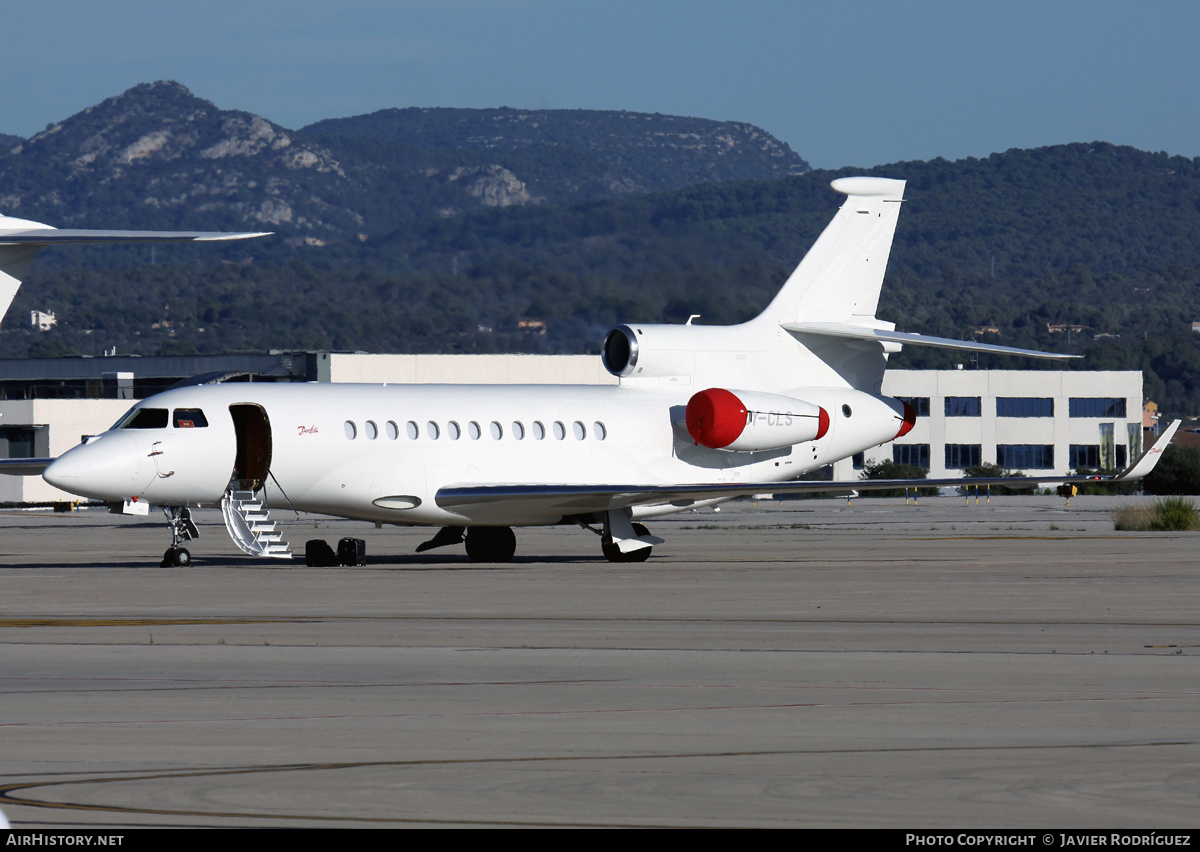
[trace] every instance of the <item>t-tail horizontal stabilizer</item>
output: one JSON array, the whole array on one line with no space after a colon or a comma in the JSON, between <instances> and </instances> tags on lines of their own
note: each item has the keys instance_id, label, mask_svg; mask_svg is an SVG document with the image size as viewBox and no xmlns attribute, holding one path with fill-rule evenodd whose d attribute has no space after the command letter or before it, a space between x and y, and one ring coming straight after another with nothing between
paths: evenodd
<instances>
[{"instance_id":1,"label":"t-tail horizontal stabilizer","mask_svg":"<svg viewBox=\"0 0 1200 852\"><path fill-rule=\"evenodd\" d=\"M795 335L803 334L864 340L959 350L983 352L1058 360L1077 359L1083 356L1004 346L881 329L849 324L818 322L781 323L786 331Z\"/></svg>"}]
</instances>

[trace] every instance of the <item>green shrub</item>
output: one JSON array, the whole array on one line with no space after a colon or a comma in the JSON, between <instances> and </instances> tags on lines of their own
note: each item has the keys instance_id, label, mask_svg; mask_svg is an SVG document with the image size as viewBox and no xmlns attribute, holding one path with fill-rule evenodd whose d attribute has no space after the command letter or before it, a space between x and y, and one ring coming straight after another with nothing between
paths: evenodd
<instances>
[{"instance_id":1,"label":"green shrub","mask_svg":"<svg viewBox=\"0 0 1200 852\"><path fill-rule=\"evenodd\" d=\"M868 463L860 477L861 480L924 479L928 477L928 469L916 466L903 464L885 460L873 463ZM893 489L864 490L859 493L861 497L890 497L905 496L905 489L901 488ZM928 488L910 489L910 493L915 493L919 496L933 496L938 493L936 488Z\"/></svg>"},{"instance_id":2,"label":"green shrub","mask_svg":"<svg viewBox=\"0 0 1200 852\"><path fill-rule=\"evenodd\" d=\"M1152 508L1153 522L1151 529L1164 531L1173 530L1192 530L1200 527L1200 513L1193 501L1177 496L1165 498L1157 502Z\"/></svg>"},{"instance_id":3,"label":"green shrub","mask_svg":"<svg viewBox=\"0 0 1200 852\"><path fill-rule=\"evenodd\" d=\"M1143 488L1146 494L1166 495L1200 494L1200 449L1184 447L1172 444L1167 447L1153 471L1143 479Z\"/></svg>"},{"instance_id":4,"label":"green shrub","mask_svg":"<svg viewBox=\"0 0 1200 852\"><path fill-rule=\"evenodd\" d=\"M982 464L966 467L963 471L964 479L1002 477L1006 478L1023 477L1027 474L1023 471L1016 471L989 463L980 463ZM991 485L992 493L1033 494L1036 490L1036 483L1019 486ZM963 486L959 488L959 493L974 493L975 486ZM986 490L989 486L980 486L980 490Z\"/></svg>"},{"instance_id":5,"label":"green shrub","mask_svg":"<svg viewBox=\"0 0 1200 852\"><path fill-rule=\"evenodd\" d=\"M1177 496L1163 498L1149 506L1123 506L1112 512L1116 530L1133 531L1183 531L1200 529L1200 512L1193 501Z\"/></svg>"}]
</instances>

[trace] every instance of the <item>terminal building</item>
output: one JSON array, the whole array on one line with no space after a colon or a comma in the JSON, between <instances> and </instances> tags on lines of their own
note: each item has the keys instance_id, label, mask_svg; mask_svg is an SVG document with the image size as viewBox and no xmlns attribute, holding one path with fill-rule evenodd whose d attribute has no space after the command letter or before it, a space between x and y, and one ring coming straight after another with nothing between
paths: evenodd
<instances>
[{"instance_id":1,"label":"terminal building","mask_svg":"<svg viewBox=\"0 0 1200 852\"><path fill-rule=\"evenodd\" d=\"M1033 476L1067 474L1077 469L1121 469L1140 454L1142 447L1142 375L1140 371L1031 371L975 370L920 371L890 370L884 375L883 394L907 400L917 412L916 425L906 436L834 465L833 479L857 479L866 464L887 460L926 468L931 478L961 477L963 469L987 463Z\"/></svg>"},{"instance_id":2,"label":"terminal building","mask_svg":"<svg viewBox=\"0 0 1200 852\"><path fill-rule=\"evenodd\" d=\"M275 352L264 354L180 357L117 356L0 361L0 458L57 457L87 437L105 431L137 400L186 381L432 383L616 384L597 356L467 355L385 355L319 352ZM857 480L868 463L890 460L928 468L930 477L956 477L966 468L986 462L1033 475L1066 474L1078 468L1121 468L1140 453L1142 437L1142 373L974 370L922 371L891 370L885 375L883 394L908 400L916 412L916 425L906 436L835 464L830 475L837 480ZM0 476L0 504L38 503L74 499L36 477Z\"/></svg>"}]
</instances>

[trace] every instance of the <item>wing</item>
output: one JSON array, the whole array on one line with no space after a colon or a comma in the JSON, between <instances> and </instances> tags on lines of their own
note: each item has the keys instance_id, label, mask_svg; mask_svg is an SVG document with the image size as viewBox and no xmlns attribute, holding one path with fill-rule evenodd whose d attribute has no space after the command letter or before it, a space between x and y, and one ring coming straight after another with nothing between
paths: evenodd
<instances>
[{"instance_id":1,"label":"wing","mask_svg":"<svg viewBox=\"0 0 1200 852\"><path fill-rule=\"evenodd\" d=\"M53 244L122 243L137 243L238 240L266 236L271 232L211 232L189 231L142 231L36 228L17 230L2 229L3 223L0 219L0 245L17 244L43 246Z\"/></svg>"},{"instance_id":2,"label":"wing","mask_svg":"<svg viewBox=\"0 0 1200 852\"><path fill-rule=\"evenodd\" d=\"M440 488L434 498L438 506L452 511L496 507L504 504L531 514L556 514L569 515L608 511L636 506L673 506L683 509L702 501L760 494L847 493L857 491L923 487L1004 485L1015 486L1056 483L1136 480L1150 472L1180 425L1180 421L1174 421L1156 442L1126 469L1113 476L1089 475L927 479L724 483L689 485L555 485L505 484L485 486L457 485Z\"/></svg>"}]
</instances>

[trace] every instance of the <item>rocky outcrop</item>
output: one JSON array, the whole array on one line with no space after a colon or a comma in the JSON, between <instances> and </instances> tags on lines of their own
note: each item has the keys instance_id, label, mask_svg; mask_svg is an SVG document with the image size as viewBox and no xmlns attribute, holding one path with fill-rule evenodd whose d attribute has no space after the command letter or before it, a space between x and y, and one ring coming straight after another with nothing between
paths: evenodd
<instances>
[{"instance_id":1,"label":"rocky outcrop","mask_svg":"<svg viewBox=\"0 0 1200 852\"><path fill-rule=\"evenodd\" d=\"M137 200L121 221L151 223L135 208L154 211L154 224L161 227L163 210L174 210L178 221L201 220L224 227L284 225L303 230L330 231L361 224L361 216L335 201L311 193L309 178L300 184L297 173L321 174L331 198L344 195L347 173L327 149L294 141L290 132L258 116L243 112L222 110L173 81L141 85L68 118L16 146L0 162L0 185L6 189L5 209L12 213L27 211L56 224L105 224L88 219L107 200ZM78 204L80 196L88 196L88 204Z\"/></svg>"},{"instance_id":2,"label":"rocky outcrop","mask_svg":"<svg viewBox=\"0 0 1200 852\"><path fill-rule=\"evenodd\" d=\"M489 165L472 168L458 167L447 177L448 181L459 181L468 195L479 199L485 207L504 207L534 203L541 200L530 195L525 184L510 171L498 165Z\"/></svg>"}]
</instances>

